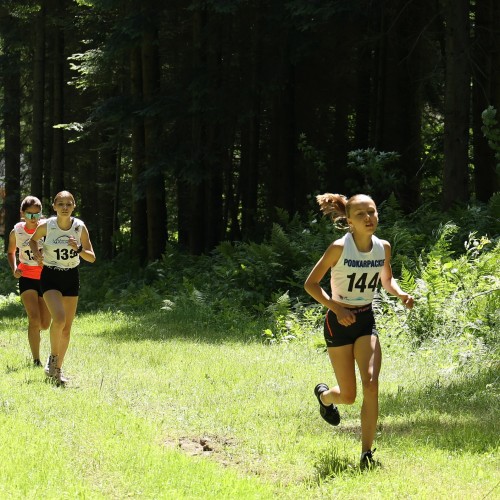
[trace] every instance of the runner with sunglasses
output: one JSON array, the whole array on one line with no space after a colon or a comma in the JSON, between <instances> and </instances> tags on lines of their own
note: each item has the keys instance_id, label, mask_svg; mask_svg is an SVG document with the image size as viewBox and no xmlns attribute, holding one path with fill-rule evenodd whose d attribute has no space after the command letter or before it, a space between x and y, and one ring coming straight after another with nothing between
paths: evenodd
<instances>
[{"instance_id":1,"label":"runner with sunglasses","mask_svg":"<svg viewBox=\"0 0 500 500\"><path fill-rule=\"evenodd\" d=\"M39 199L33 196L27 196L21 203L20 212L22 220L16 224L10 233L7 254L7 258L13 274L19 281L19 288L20 296L28 317L28 339L35 366L41 366L40 355L40 347L41 339L40 330L48 329L50 322L50 314L43 298L40 283L40 278L42 267L34 258L29 246L29 239L38 226L42 213L42 205ZM16 252L18 252L19 264L17 261Z\"/></svg>"}]
</instances>

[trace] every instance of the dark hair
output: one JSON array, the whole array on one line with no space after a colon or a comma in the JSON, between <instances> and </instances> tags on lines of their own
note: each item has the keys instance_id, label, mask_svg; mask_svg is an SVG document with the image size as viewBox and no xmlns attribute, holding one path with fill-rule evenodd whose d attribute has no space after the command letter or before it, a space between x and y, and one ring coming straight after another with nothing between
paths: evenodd
<instances>
[{"instance_id":1,"label":"dark hair","mask_svg":"<svg viewBox=\"0 0 500 500\"><path fill-rule=\"evenodd\" d=\"M32 206L39 207L41 212L42 208L42 204L40 200L36 197L31 195L26 197L25 197L21 203L20 211L23 212L28 208Z\"/></svg>"}]
</instances>

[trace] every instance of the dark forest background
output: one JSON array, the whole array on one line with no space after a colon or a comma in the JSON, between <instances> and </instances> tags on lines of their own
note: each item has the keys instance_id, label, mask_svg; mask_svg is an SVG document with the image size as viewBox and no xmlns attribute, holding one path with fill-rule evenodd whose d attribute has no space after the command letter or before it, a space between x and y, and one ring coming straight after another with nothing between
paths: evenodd
<instances>
[{"instance_id":1,"label":"dark forest background","mask_svg":"<svg viewBox=\"0 0 500 500\"><path fill-rule=\"evenodd\" d=\"M314 207L314 194L327 191L344 193L369 192L379 204L391 196L407 214L432 201L443 210L472 203L487 203L499 189L500 137L496 113L500 106L500 3L496 0L340 0L226 1L79 0L3 1L0 6L0 180L3 190L3 213L6 232L18 221L20 200L29 193L41 198L47 215L54 194L66 188L77 197L77 214L85 221L100 259L111 259L125 250L143 263L161 258L168 242L174 242L188 254L208 253L222 241L259 241L269 234L280 213L307 214Z\"/></svg>"}]
</instances>

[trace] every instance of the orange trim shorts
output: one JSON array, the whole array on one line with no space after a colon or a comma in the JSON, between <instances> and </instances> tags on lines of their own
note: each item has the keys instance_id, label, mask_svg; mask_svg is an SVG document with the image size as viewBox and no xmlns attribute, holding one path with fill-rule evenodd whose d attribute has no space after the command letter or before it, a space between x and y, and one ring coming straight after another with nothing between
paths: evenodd
<instances>
[{"instance_id":1,"label":"orange trim shorts","mask_svg":"<svg viewBox=\"0 0 500 500\"><path fill-rule=\"evenodd\" d=\"M19 262L18 268L21 272L22 273L22 277L27 278L38 280L40 279L42 268L42 266L30 266L26 264L21 262L20 264Z\"/></svg>"},{"instance_id":2,"label":"orange trim shorts","mask_svg":"<svg viewBox=\"0 0 500 500\"><path fill-rule=\"evenodd\" d=\"M324 335L327 347L338 347L353 344L360 336L373 335L378 336L378 332L376 328L373 310L370 303L369 305L349 310L356 315L356 322L348 327L344 326L339 323L334 312L329 309L326 315L324 325Z\"/></svg>"}]
</instances>

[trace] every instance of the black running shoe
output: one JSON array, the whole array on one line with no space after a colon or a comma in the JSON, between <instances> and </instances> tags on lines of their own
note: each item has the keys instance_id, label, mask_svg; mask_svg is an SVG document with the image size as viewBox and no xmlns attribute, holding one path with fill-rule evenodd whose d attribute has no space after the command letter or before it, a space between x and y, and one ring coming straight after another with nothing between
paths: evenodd
<instances>
[{"instance_id":1,"label":"black running shoe","mask_svg":"<svg viewBox=\"0 0 500 500\"><path fill-rule=\"evenodd\" d=\"M332 404L328 406L324 405L321 400L320 395L324 392L329 390L329 387L325 383L320 383L315 387L314 392L317 398L320 405L320 414L325 421L331 425L335 426L339 425L340 421L340 415L337 407Z\"/></svg>"},{"instance_id":2,"label":"black running shoe","mask_svg":"<svg viewBox=\"0 0 500 500\"><path fill-rule=\"evenodd\" d=\"M360 468L363 469L369 469L374 467L379 464L373 459L373 455L376 450L376 447L375 449L362 452L360 459Z\"/></svg>"}]
</instances>

